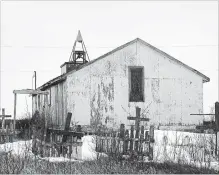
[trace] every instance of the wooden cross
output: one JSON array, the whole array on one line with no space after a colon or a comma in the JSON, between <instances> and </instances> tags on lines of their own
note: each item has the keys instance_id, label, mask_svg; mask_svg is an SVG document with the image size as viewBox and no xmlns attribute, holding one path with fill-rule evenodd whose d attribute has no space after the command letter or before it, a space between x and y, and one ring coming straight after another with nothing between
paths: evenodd
<instances>
[{"instance_id":1,"label":"wooden cross","mask_svg":"<svg viewBox=\"0 0 219 175\"><path fill-rule=\"evenodd\" d=\"M140 126L140 122L143 121L149 121L149 118L139 118L141 117L140 113L141 109L142 108L136 107L136 117L132 117L130 116L126 118L129 120L135 120L135 126L137 130Z\"/></svg>"},{"instance_id":2,"label":"wooden cross","mask_svg":"<svg viewBox=\"0 0 219 175\"><path fill-rule=\"evenodd\" d=\"M135 120L135 130L136 128L135 138L139 138L140 126L140 122L143 121L149 121L149 118L139 118L141 117L140 113L141 109L138 107L136 107L136 117L132 117L130 116L126 118L129 120ZM138 147L139 143L138 142L140 141L135 141L135 150L138 150Z\"/></svg>"},{"instance_id":3,"label":"wooden cross","mask_svg":"<svg viewBox=\"0 0 219 175\"><path fill-rule=\"evenodd\" d=\"M2 115L0 115L1 118L2 116L2 129L5 129L5 118L7 117L11 117L11 115L5 115L5 110L6 109L2 108Z\"/></svg>"}]
</instances>

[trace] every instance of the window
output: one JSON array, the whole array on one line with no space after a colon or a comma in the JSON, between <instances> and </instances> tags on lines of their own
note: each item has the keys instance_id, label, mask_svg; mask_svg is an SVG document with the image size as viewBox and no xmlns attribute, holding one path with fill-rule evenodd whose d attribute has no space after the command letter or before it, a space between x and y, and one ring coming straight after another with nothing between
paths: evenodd
<instances>
[{"instance_id":1,"label":"window","mask_svg":"<svg viewBox=\"0 0 219 175\"><path fill-rule=\"evenodd\" d=\"M144 76L143 67L129 67L129 101L132 102L143 102L144 100Z\"/></svg>"}]
</instances>

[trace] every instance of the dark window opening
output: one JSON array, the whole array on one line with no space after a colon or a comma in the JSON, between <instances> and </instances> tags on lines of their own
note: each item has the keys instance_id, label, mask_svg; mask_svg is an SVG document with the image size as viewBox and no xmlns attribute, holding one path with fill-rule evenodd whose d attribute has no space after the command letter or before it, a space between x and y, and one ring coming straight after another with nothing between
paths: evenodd
<instances>
[{"instance_id":1,"label":"dark window opening","mask_svg":"<svg viewBox=\"0 0 219 175\"><path fill-rule=\"evenodd\" d=\"M143 67L131 67L130 70L130 76L129 81L130 79L130 83L129 87L130 85L129 101L132 102L143 102L144 100L144 84L143 79L144 81L143 72Z\"/></svg>"}]
</instances>

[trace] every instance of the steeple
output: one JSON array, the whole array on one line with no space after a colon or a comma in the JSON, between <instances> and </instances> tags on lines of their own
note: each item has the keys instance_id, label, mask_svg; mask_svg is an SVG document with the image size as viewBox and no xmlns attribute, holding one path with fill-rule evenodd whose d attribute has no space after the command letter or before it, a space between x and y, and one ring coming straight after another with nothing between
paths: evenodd
<instances>
[{"instance_id":1,"label":"steeple","mask_svg":"<svg viewBox=\"0 0 219 175\"><path fill-rule=\"evenodd\" d=\"M74 69L76 69L82 65L90 61L86 49L85 44L84 44L80 30L79 29L78 34L74 43L74 45L70 55L69 62L65 62L65 63L61 65L61 74L64 74ZM80 45L80 49L76 46Z\"/></svg>"},{"instance_id":2,"label":"steeple","mask_svg":"<svg viewBox=\"0 0 219 175\"><path fill-rule=\"evenodd\" d=\"M85 63L89 61L89 59L86 49L85 45L82 38L80 30L79 29L78 34L74 43L74 44L69 60L69 62L79 63L77 64ZM76 49L76 45L78 44L82 44L81 45L82 50Z\"/></svg>"}]
</instances>

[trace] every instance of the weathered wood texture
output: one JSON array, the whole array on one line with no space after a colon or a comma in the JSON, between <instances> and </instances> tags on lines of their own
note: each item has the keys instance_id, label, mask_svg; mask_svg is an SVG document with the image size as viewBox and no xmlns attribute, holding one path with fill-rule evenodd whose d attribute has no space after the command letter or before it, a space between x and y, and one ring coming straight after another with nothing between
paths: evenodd
<instances>
[{"instance_id":1,"label":"weathered wood texture","mask_svg":"<svg viewBox=\"0 0 219 175\"><path fill-rule=\"evenodd\" d=\"M144 130L144 126L141 126L140 135L135 129L134 131L134 126L132 126L130 131L125 129L125 128L124 124L121 124L120 128L120 132L110 132L112 133L106 132L108 133L101 132L97 133L96 142L96 150L97 152L112 153L124 155L138 154L136 155L141 156L148 156L149 160L153 160L153 152L154 132L154 128L152 125L150 128L150 132L148 135L148 131Z\"/></svg>"},{"instance_id":2,"label":"weathered wood texture","mask_svg":"<svg viewBox=\"0 0 219 175\"><path fill-rule=\"evenodd\" d=\"M13 132L11 127L8 128L8 125L5 124L5 117L12 117L9 115L5 115L5 110L6 109L2 108L2 115L0 115L0 116L2 119L1 124L2 122L2 125L0 131L0 144L3 144L8 142L12 142L13 140Z\"/></svg>"},{"instance_id":3,"label":"weathered wood texture","mask_svg":"<svg viewBox=\"0 0 219 175\"><path fill-rule=\"evenodd\" d=\"M68 113L64 130L58 129L48 128L46 133L46 137L45 141L43 141L41 133L35 130L33 140L33 150L32 148L33 153L38 154L42 157L62 157L60 156L77 159L81 159L82 157L81 147L82 145L81 136L82 138L84 134L85 133L81 132L81 125L77 126L76 131L69 131L70 127L70 123L72 115L71 113Z\"/></svg>"},{"instance_id":4,"label":"weathered wood texture","mask_svg":"<svg viewBox=\"0 0 219 175\"><path fill-rule=\"evenodd\" d=\"M0 132L0 144L8 143L9 142L13 142L13 130L11 130L7 127L9 126L6 126L6 129L1 129Z\"/></svg>"},{"instance_id":5,"label":"weathered wood texture","mask_svg":"<svg viewBox=\"0 0 219 175\"><path fill-rule=\"evenodd\" d=\"M35 154L40 154L40 156L45 157L62 157L60 156L77 159L81 159L81 147L82 145L81 138L84 134L81 132L68 131L55 129L47 129L47 134L46 141L43 141L38 138L35 139L35 146L34 150ZM62 141L65 140L65 142Z\"/></svg>"}]
</instances>

